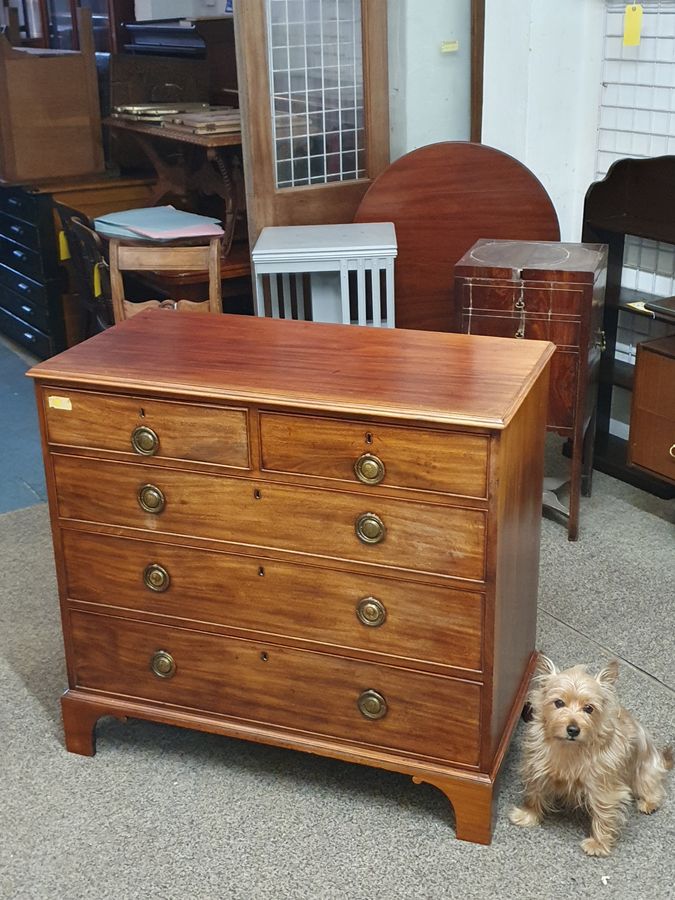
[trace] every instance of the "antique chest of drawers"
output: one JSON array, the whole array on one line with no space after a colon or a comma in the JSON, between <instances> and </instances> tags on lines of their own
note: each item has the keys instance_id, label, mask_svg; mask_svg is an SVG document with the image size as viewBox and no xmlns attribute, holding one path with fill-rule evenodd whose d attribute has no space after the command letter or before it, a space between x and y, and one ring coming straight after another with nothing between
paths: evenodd
<instances>
[{"instance_id":1,"label":"antique chest of drawers","mask_svg":"<svg viewBox=\"0 0 675 900\"><path fill-rule=\"evenodd\" d=\"M455 267L456 306L461 319L457 329L466 333L551 341L557 346L551 365L549 405L547 424L549 429L570 438L572 442L568 534L570 540L577 540L580 493L590 495L599 365L604 342L602 330L607 263L607 247L601 244L582 244L536 241L514 241L481 239L465 254Z\"/></svg>"},{"instance_id":2,"label":"antique chest of drawers","mask_svg":"<svg viewBox=\"0 0 675 900\"><path fill-rule=\"evenodd\" d=\"M230 316L191 316L158 310L141 314L33 368L43 434L69 683L61 702L68 750L93 755L94 725L101 715L130 716L274 744L401 772L443 789L455 808L458 837L489 843L495 782L534 666L543 452L549 360L555 350L550 343Z\"/></svg>"}]
</instances>

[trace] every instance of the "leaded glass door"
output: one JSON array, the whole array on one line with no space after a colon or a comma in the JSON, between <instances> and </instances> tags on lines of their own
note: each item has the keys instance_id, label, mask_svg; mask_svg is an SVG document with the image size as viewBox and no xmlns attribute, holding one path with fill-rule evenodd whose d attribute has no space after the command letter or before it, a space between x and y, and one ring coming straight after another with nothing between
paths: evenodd
<instances>
[{"instance_id":1,"label":"leaded glass door","mask_svg":"<svg viewBox=\"0 0 675 900\"><path fill-rule=\"evenodd\" d=\"M243 111L244 158L250 235L253 241L265 225L309 224L351 221L361 198L373 178L388 164L389 155L386 0L250 0L234 4L240 98Z\"/></svg>"}]
</instances>

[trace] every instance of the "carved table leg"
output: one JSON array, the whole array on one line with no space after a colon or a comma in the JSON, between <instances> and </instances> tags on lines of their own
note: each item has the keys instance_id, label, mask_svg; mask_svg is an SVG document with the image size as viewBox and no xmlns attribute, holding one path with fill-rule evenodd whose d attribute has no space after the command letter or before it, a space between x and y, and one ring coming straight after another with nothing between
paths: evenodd
<instances>
[{"instance_id":1,"label":"carved table leg","mask_svg":"<svg viewBox=\"0 0 675 900\"><path fill-rule=\"evenodd\" d=\"M111 713L98 703L78 699L67 692L61 698L62 713L66 748L69 752L92 757L95 753L95 727L99 718Z\"/></svg>"},{"instance_id":2,"label":"carved table leg","mask_svg":"<svg viewBox=\"0 0 675 900\"><path fill-rule=\"evenodd\" d=\"M491 843L493 827L493 809L495 796L495 785L488 782L474 781L466 781L452 777L428 779L423 777L413 776L413 782L418 784L426 780L444 793L452 805L455 813L456 835L458 839L487 845Z\"/></svg>"}]
</instances>

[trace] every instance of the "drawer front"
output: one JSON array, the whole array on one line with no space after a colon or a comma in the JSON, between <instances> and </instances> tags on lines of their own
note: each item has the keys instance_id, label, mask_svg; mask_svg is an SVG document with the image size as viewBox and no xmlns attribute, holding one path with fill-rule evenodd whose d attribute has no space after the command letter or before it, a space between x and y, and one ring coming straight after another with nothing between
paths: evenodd
<instances>
[{"instance_id":1,"label":"drawer front","mask_svg":"<svg viewBox=\"0 0 675 900\"><path fill-rule=\"evenodd\" d=\"M9 188L2 188L0 191L0 211L34 224L38 223L40 216L40 206L37 197L19 189Z\"/></svg>"},{"instance_id":2,"label":"drawer front","mask_svg":"<svg viewBox=\"0 0 675 900\"><path fill-rule=\"evenodd\" d=\"M672 414L673 407L670 406L671 415L667 418L640 408L634 409L631 419L629 438L629 462L675 484L675 419Z\"/></svg>"},{"instance_id":3,"label":"drawer front","mask_svg":"<svg viewBox=\"0 0 675 900\"><path fill-rule=\"evenodd\" d=\"M638 345L637 365L634 391L633 405L659 416L665 416L675 423L675 358L651 351L644 345Z\"/></svg>"},{"instance_id":4,"label":"drawer front","mask_svg":"<svg viewBox=\"0 0 675 900\"><path fill-rule=\"evenodd\" d=\"M28 249L0 235L0 263L17 270L31 277L39 279L44 277L41 255L39 253Z\"/></svg>"},{"instance_id":5,"label":"drawer front","mask_svg":"<svg viewBox=\"0 0 675 900\"><path fill-rule=\"evenodd\" d=\"M10 338L28 349L37 356L41 358L47 358L61 348L53 347L51 340L47 335L13 315L0 306L0 330Z\"/></svg>"},{"instance_id":6,"label":"drawer front","mask_svg":"<svg viewBox=\"0 0 675 900\"><path fill-rule=\"evenodd\" d=\"M37 226L19 219L0 213L0 234L4 235L25 248L40 252L40 236Z\"/></svg>"},{"instance_id":7,"label":"drawer front","mask_svg":"<svg viewBox=\"0 0 675 900\"><path fill-rule=\"evenodd\" d=\"M476 684L301 650L169 627L71 611L74 664L77 686L221 714L250 722L263 723L472 766L478 765L480 687ZM379 719L366 718L359 710L359 698L367 691L376 691L386 702L386 713ZM176 667L172 677L160 677L152 672L152 660L159 651L170 655Z\"/></svg>"},{"instance_id":8,"label":"drawer front","mask_svg":"<svg viewBox=\"0 0 675 900\"><path fill-rule=\"evenodd\" d=\"M448 493L482 498L487 496L488 437L463 433L438 432L310 417L263 413L260 418L263 469L272 472L290 473L363 483L357 476L355 466L365 453L374 456L383 464L383 477L377 483L387 486Z\"/></svg>"},{"instance_id":9,"label":"drawer front","mask_svg":"<svg viewBox=\"0 0 675 900\"><path fill-rule=\"evenodd\" d=\"M63 530L63 543L69 597L73 599L231 627L321 643L327 645L481 671L483 594L343 572L328 571L269 560L263 561L160 543L153 543Z\"/></svg>"},{"instance_id":10,"label":"drawer front","mask_svg":"<svg viewBox=\"0 0 675 900\"><path fill-rule=\"evenodd\" d=\"M584 307L584 288L572 287L554 283L538 286L509 283L468 283L462 282L461 302L464 309L500 311L506 312L523 310L527 313L571 315L576 316L581 315Z\"/></svg>"},{"instance_id":11,"label":"drawer front","mask_svg":"<svg viewBox=\"0 0 675 900\"><path fill-rule=\"evenodd\" d=\"M563 347L578 348L580 343L580 322L575 320L550 318L527 315L523 317L518 312L511 315L486 315L474 313L463 312L463 331L470 334L503 337L519 337L532 340L546 340Z\"/></svg>"},{"instance_id":12,"label":"drawer front","mask_svg":"<svg viewBox=\"0 0 675 900\"><path fill-rule=\"evenodd\" d=\"M155 460L186 460L245 469L249 467L247 411L242 409L214 407L59 389L42 391L49 443L129 453ZM150 429L150 434L137 429Z\"/></svg>"},{"instance_id":13,"label":"drawer front","mask_svg":"<svg viewBox=\"0 0 675 900\"><path fill-rule=\"evenodd\" d=\"M340 559L482 581L485 574L485 512L396 500L371 500L357 494L252 482L242 479L55 455L54 462L60 516L65 518L151 530L159 533L185 535ZM369 513L379 517L386 530L380 543L364 543L356 534L357 520ZM143 512L137 496L145 484L160 489L166 501L160 513Z\"/></svg>"},{"instance_id":14,"label":"drawer front","mask_svg":"<svg viewBox=\"0 0 675 900\"><path fill-rule=\"evenodd\" d=\"M0 288L0 301L6 310L39 330L48 333L50 328L48 307L39 302L34 301L27 296L17 294L13 291Z\"/></svg>"}]
</instances>

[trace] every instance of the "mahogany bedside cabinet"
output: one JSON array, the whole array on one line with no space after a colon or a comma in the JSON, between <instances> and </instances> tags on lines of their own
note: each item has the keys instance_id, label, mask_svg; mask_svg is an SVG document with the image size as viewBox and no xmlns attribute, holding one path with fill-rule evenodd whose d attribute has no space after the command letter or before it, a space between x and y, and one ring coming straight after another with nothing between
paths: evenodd
<instances>
[{"instance_id":1,"label":"mahogany bedside cabinet","mask_svg":"<svg viewBox=\"0 0 675 900\"><path fill-rule=\"evenodd\" d=\"M457 837L489 844L496 777L521 710L534 663L543 455L551 343L235 316L192 316L156 309L139 315L33 368L41 420L69 683L62 704L67 749L92 756L95 724L100 716L135 717L301 750L404 773L442 789L455 808Z\"/></svg>"},{"instance_id":2,"label":"mahogany bedside cabinet","mask_svg":"<svg viewBox=\"0 0 675 900\"><path fill-rule=\"evenodd\" d=\"M551 364L548 429L572 440L569 510L562 505L554 493L563 485L559 483L544 495L545 504L568 517L568 540L577 540L581 492L590 497L600 357L605 344L602 329L607 264L607 245L481 239L465 254L455 267L455 303L458 330L466 333L552 341L557 348Z\"/></svg>"}]
</instances>

